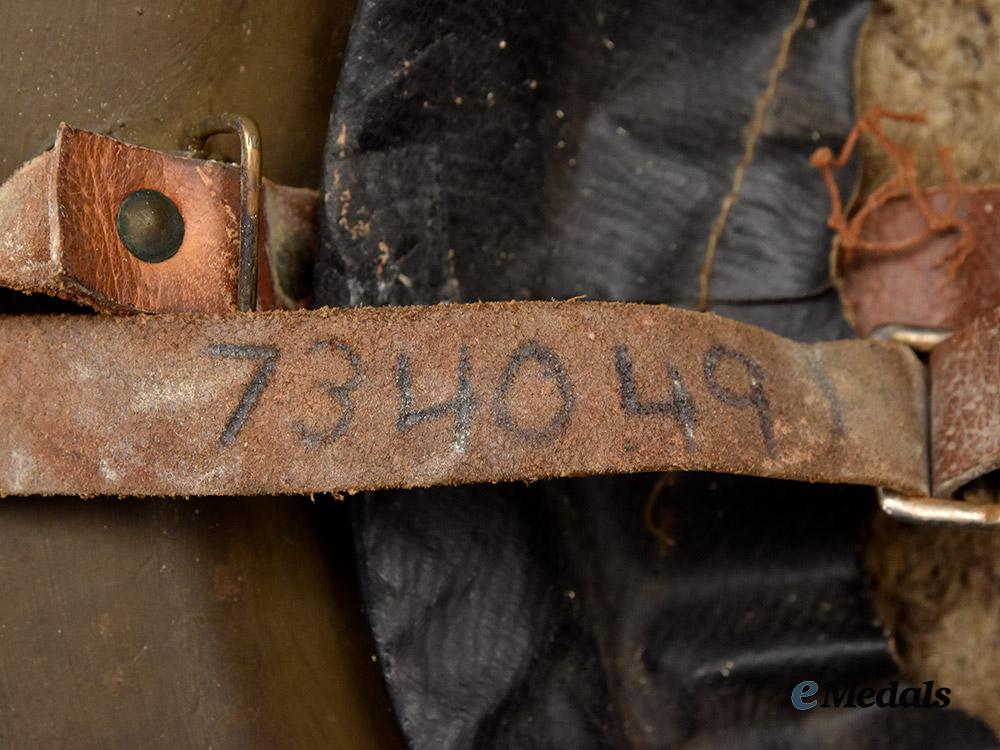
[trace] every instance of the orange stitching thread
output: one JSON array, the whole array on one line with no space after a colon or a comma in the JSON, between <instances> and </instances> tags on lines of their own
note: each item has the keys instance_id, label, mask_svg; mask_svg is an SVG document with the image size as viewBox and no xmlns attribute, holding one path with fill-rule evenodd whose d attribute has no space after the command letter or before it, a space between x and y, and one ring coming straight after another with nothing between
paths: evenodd
<instances>
[{"instance_id":1,"label":"orange stitching thread","mask_svg":"<svg viewBox=\"0 0 1000 750\"><path fill-rule=\"evenodd\" d=\"M886 119L921 124L927 124L924 112L907 113L891 111L877 106L865 113L850 132L838 156L834 157L832 150L827 147L818 148L810 158L811 166L820 169L831 200L831 210L827 225L837 232L845 263L849 262L852 253L857 250L879 253L892 253L911 249L933 234L954 230L959 231L959 239L955 246L936 263L935 268L948 263L948 275L951 280L974 249L973 237L968 224L954 214L962 188L953 171L950 158L950 148L942 147L937 150L938 158L946 180L948 202L943 212L937 213L931 208L924 193L917 184L917 168L913 153L904 146L893 141L886 134L880 121ZM852 218L847 219L833 172L843 167L851 157L863 133L872 134L887 153L894 166L893 176L871 193ZM862 226L872 212L892 198L907 194L911 196L925 222L923 232L911 238L891 242L863 240L860 236Z\"/></svg>"}]
</instances>

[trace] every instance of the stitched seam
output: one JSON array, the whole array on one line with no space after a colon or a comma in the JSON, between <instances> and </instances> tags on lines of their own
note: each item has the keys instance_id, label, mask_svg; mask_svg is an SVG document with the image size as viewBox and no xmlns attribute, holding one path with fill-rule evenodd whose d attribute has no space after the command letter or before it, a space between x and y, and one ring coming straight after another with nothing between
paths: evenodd
<instances>
[{"instance_id":1,"label":"stitched seam","mask_svg":"<svg viewBox=\"0 0 1000 750\"><path fill-rule=\"evenodd\" d=\"M699 278L699 296L698 309L703 311L709 308L709 290L713 266L719 241L726 225L731 210L740 196L744 174L752 162L756 144L762 133L767 110L775 97L780 77L787 66L792 41L795 35L803 26L811 0L800 0L795 17L783 33L780 48L769 73L767 86L757 100L748 132L747 143L742 157L734 172L730 190L724 199L707 241L705 255Z\"/></svg>"}]
</instances>

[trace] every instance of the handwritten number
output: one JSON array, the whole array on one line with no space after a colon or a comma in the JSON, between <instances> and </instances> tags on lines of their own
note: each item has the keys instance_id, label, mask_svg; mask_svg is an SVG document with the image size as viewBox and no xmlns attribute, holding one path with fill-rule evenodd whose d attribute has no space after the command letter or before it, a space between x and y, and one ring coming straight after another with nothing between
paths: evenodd
<instances>
[{"instance_id":1,"label":"handwritten number","mask_svg":"<svg viewBox=\"0 0 1000 750\"><path fill-rule=\"evenodd\" d=\"M324 443L333 443L345 433L353 417L353 406L350 394L360 386L363 376L363 370L359 356L348 344L335 340L321 340L314 343L308 353L315 353L328 350L338 353L345 358L350 368L350 375L343 384L327 383L327 394L341 406L341 415L333 428L325 432L310 429L302 422L294 422L292 428L308 448L315 448Z\"/></svg>"},{"instance_id":2,"label":"handwritten number","mask_svg":"<svg viewBox=\"0 0 1000 750\"><path fill-rule=\"evenodd\" d=\"M415 398L412 383L412 375L409 355L403 352L399 355L397 371L397 384L399 392L399 414L397 422L397 431L404 433L424 422L443 417L452 412L455 414L452 445L455 453L461 454L466 452L468 448L472 412L476 405L470 377L471 369L471 362L468 348L464 345L460 348L458 371L458 392L454 399L420 409L414 408Z\"/></svg>"},{"instance_id":3,"label":"handwritten number","mask_svg":"<svg viewBox=\"0 0 1000 750\"><path fill-rule=\"evenodd\" d=\"M505 370L495 396L494 409L494 418L499 425L528 445L541 446L556 440L565 430L570 421L576 401L573 385L557 354L537 341L528 341L520 346L512 355ZM554 381L559 391L561 402L560 408L548 425L539 428L525 427L515 424L509 409L510 393L521 367L531 360L535 360L541 366L543 377Z\"/></svg>"},{"instance_id":4,"label":"handwritten number","mask_svg":"<svg viewBox=\"0 0 1000 750\"><path fill-rule=\"evenodd\" d=\"M769 401L764 389L766 374L758 362L744 353L721 344L715 344L704 354L703 361L704 379L713 395L724 404L736 407L748 407L754 409L758 415L760 427L768 455L774 457L777 453L777 444L775 439ZM735 362L743 366L749 378L749 389L745 392L736 392L718 381L718 369L720 364L726 360Z\"/></svg>"},{"instance_id":5,"label":"handwritten number","mask_svg":"<svg viewBox=\"0 0 1000 750\"><path fill-rule=\"evenodd\" d=\"M682 377L677 367L668 361L666 369L671 382L672 390L671 399L662 401L640 401L632 361L628 348L623 343L615 346L615 363L619 381L619 397L622 410L628 415L665 415L674 417L682 428L687 450L694 451L696 447L694 436L695 418L695 404L684 385Z\"/></svg>"},{"instance_id":6,"label":"handwritten number","mask_svg":"<svg viewBox=\"0 0 1000 750\"><path fill-rule=\"evenodd\" d=\"M219 441L223 447L231 446L266 387L273 372L278 355L276 347L219 343L210 345L208 350L210 355L218 357L236 359L257 359L261 362L242 397L220 436Z\"/></svg>"}]
</instances>

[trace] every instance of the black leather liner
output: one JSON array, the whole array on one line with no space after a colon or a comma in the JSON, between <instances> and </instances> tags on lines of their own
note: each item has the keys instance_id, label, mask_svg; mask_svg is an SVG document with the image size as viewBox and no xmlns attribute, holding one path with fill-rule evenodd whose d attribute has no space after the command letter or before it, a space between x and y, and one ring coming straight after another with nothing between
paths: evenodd
<instances>
[{"instance_id":1,"label":"black leather liner","mask_svg":"<svg viewBox=\"0 0 1000 750\"><path fill-rule=\"evenodd\" d=\"M646 0L557 2L367 0L358 10L335 101L327 150L323 243L316 268L317 302L330 305L399 304L485 299L587 297L696 305L714 228L718 228L707 298L713 310L806 341L849 335L829 281L826 191L806 160L816 145L839 145L853 122L852 69L857 33L869 9L867 2L816 0L804 15L792 0L713 2ZM380 662L407 742L418 750L458 748L604 748L991 747L997 743L981 724L954 710L794 710L790 688L805 678L878 684L899 676L876 618L858 559L863 524L873 509L870 490L686 474L665 485L653 510L672 518L672 548L648 531L643 512L657 477L641 476L381 494L354 501L358 556ZM848 193L856 175L845 169L841 189ZM722 222L727 195L735 199Z\"/></svg>"},{"instance_id":2,"label":"black leather liner","mask_svg":"<svg viewBox=\"0 0 1000 750\"><path fill-rule=\"evenodd\" d=\"M987 728L952 709L793 709L790 689L801 680L879 686L899 677L874 614L859 561L861 529L873 508L870 493L848 488L702 474L675 475L657 497L650 514L675 543L669 547L646 527L646 505L660 477L649 475L546 482L526 488L484 487L378 495L356 508L361 572L380 658L406 738L414 748L784 748L985 748L997 745Z\"/></svg>"}]
</instances>

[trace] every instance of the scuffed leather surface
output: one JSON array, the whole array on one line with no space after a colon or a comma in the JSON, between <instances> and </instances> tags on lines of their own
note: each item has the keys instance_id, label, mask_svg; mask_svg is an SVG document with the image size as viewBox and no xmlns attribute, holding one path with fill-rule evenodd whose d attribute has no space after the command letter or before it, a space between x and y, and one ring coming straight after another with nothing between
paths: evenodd
<instances>
[{"instance_id":1,"label":"scuffed leather surface","mask_svg":"<svg viewBox=\"0 0 1000 750\"><path fill-rule=\"evenodd\" d=\"M61 125L54 150L28 162L0 187L0 283L25 292L50 294L107 312L235 312L236 270L239 244L240 182L238 166L139 147L65 125ZM318 195L314 190L285 187L263 180L260 242L259 309L295 308L307 301L310 272L315 251ZM145 263L131 254L118 236L116 217L123 198L137 189L158 189L175 203L184 221L184 238L177 254L162 263Z\"/></svg>"},{"instance_id":2,"label":"scuffed leather surface","mask_svg":"<svg viewBox=\"0 0 1000 750\"><path fill-rule=\"evenodd\" d=\"M412 748L882 747L988 747L996 744L979 724L956 712L795 712L788 703L789 689L808 674L836 673L856 680L889 680L898 673L877 625L857 559L861 523L871 509L869 493L698 475L664 492L664 505L675 517L678 545L663 556L643 527L642 511L654 478L636 477L372 496L355 504L363 582L380 658L403 731ZM450 3L371 0L360 5L331 118L321 247L316 270L317 302L349 305L572 296L696 304L709 236L747 148L748 128L798 4L793 2ZM839 145L852 123L851 70L855 38L869 6L864 2L814 2L792 42L715 254L709 289L712 309L805 340L836 338L849 333L829 281L825 191L806 161L817 144ZM740 621L751 610L763 618L750 627ZM854 175L841 174L845 193Z\"/></svg>"},{"instance_id":3,"label":"scuffed leather surface","mask_svg":"<svg viewBox=\"0 0 1000 750\"><path fill-rule=\"evenodd\" d=\"M5 287L21 290L35 286L39 278L51 277L56 273L49 244L49 197L47 189L52 167L52 153L47 151L24 164L0 187L0 273Z\"/></svg>"},{"instance_id":4,"label":"scuffed leather surface","mask_svg":"<svg viewBox=\"0 0 1000 750\"><path fill-rule=\"evenodd\" d=\"M1000 304L1000 283L997 254L1000 250L1000 228L994 214L1000 206L1000 188L986 185L962 189L957 198L955 215L967 225L972 250L962 263L955 267L949 254L954 253L959 239L958 231L935 233L908 249L894 252L876 252L861 249L848 253L838 249L838 287L848 316L860 336L867 336L878 326L894 324L957 329L967 325L975 316ZM897 195L876 208L866 218L861 228L861 238L867 242L896 243L919 237L927 225L911 196ZM925 195L934 212L944 212L949 200L948 191L934 188Z\"/></svg>"},{"instance_id":5,"label":"scuffed leather surface","mask_svg":"<svg viewBox=\"0 0 1000 750\"><path fill-rule=\"evenodd\" d=\"M930 355L931 395L932 488L935 496L948 497L968 483L1000 468L1000 398L1000 374L999 369L1000 309L995 308L983 314L935 348Z\"/></svg>"},{"instance_id":6,"label":"scuffed leather surface","mask_svg":"<svg viewBox=\"0 0 1000 750\"><path fill-rule=\"evenodd\" d=\"M679 469L882 486L912 495L926 494L924 374L916 355L899 345L862 341L802 345L732 320L663 306L586 302L511 302L392 308L332 309L225 316L0 316L0 497L10 494L208 495L358 491ZM39 371L59 388L26 386ZM887 423L893 425L899 440L881 441Z\"/></svg>"},{"instance_id":7,"label":"scuffed leather surface","mask_svg":"<svg viewBox=\"0 0 1000 750\"><path fill-rule=\"evenodd\" d=\"M238 246L239 183L232 168L213 161L198 162L143 148L132 147L119 141L63 126L56 141L50 199L58 208L52 228L53 255L71 290L82 286L81 299L91 295L106 308L170 312L191 311L221 312L234 308ZM176 255L161 263L145 263L131 254L118 236L116 217L122 201L130 192L140 189L156 189L176 204L184 223L184 237Z\"/></svg>"}]
</instances>

